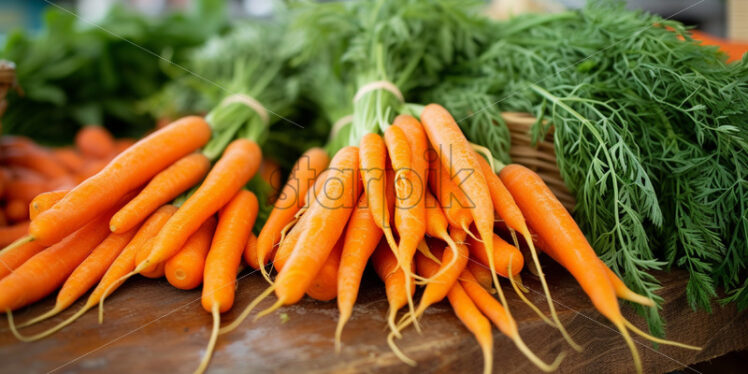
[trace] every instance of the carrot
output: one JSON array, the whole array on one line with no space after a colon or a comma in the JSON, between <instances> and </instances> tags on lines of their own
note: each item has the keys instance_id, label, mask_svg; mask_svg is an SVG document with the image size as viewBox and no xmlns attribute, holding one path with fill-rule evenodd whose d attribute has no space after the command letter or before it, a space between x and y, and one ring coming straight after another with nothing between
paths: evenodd
<instances>
[{"instance_id":1,"label":"carrot","mask_svg":"<svg viewBox=\"0 0 748 374\"><path fill-rule=\"evenodd\" d=\"M483 352L484 362L484 373L491 373L493 360L493 337L489 320L485 317L470 298L462 287L458 281L451 288L447 296L450 303L456 315L462 322L475 336Z\"/></svg>"},{"instance_id":2,"label":"carrot","mask_svg":"<svg viewBox=\"0 0 748 374\"><path fill-rule=\"evenodd\" d=\"M341 258L341 254L343 243L343 237L341 237L335 245L324 263L305 293L310 297L319 301L329 301L337 297L338 292L337 287L338 275Z\"/></svg>"},{"instance_id":3,"label":"carrot","mask_svg":"<svg viewBox=\"0 0 748 374\"><path fill-rule=\"evenodd\" d=\"M7 246L28 233L28 229L30 224L27 220L26 222L17 223L10 226L0 227L0 246ZM7 250L1 250L0 254L4 253Z\"/></svg>"},{"instance_id":4,"label":"carrot","mask_svg":"<svg viewBox=\"0 0 748 374\"><path fill-rule=\"evenodd\" d=\"M205 261L212 239L216 226L216 219L210 216L201 226L198 231L191 235L180 251L165 263L165 275L169 283L175 287L180 289L187 290L194 289L202 283Z\"/></svg>"},{"instance_id":5,"label":"carrot","mask_svg":"<svg viewBox=\"0 0 748 374\"><path fill-rule=\"evenodd\" d=\"M66 195L70 190L58 190L54 191L45 192L36 196L29 204L28 210L29 212L29 216L31 220L35 219L40 213L47 210Z\"/></svg>"},{"instance_id":6,"label":"carrot","mask_svg":"<svg viewBox=\"0 0 748 374\"><path fill-rule=\"evenodd\" d=\"M446 218L450 226L458 228L468 228L473 220L469 210L470 203L464 193L449 177L449 173L438 158L434 158L430 163L429 182L430 189L442 208Z\"/></svg>"},{"instance_id":7,"label":"carrot","mask_svg":"<svg viewBox=\"0 0 748 374\"><path fill-rule=\"evenodd\" d=\"M0 254L0 280L2 279L26 262L30 258L46 248L38 243L31 242L17 247L10 251Z\"/></svg>"},{"instance_id":8,"label":"carrot","mask_svg":"<svg viewBox=\"0 0 748 374\"><path fill-rule=\"evenodd\" d=\"M397 328L395 320L398 310L406 305L408 297L405 291L405 273L398 267L397 260L385 241L381 241L371 257L372 264L376 272L385 284L386 295L389 306L387 319L391 330L397 333ZM411 286L409 292L411 298L415 291L415 284L411 282ZM415 261L411 269L414 270Z\"/></svg>"},{"instance_id":9,"label":"carrot","mask_svg":"<svg viewBox=\"0 0 748 374\"><path fill-rule=\"evenodd\" d=\"M374 220L373 216L367 207L368 201L366 194L362 194L356 208L352 214L347 226L344 237L337 282L337 302L340 315L336 329L335 338L336 351L340 351L342 330L352 314L352 310L356 300L364 270L369 259L379 243L383 233Z\"/></svg>"},{"instance_id":10,"label":"carrot","mask_svg":"<svg viewBox=\"0 0 748 374\"><path fill-rule=\"evenodd\" d=\"M422 110L421 117L422 123L432 145L454 183L465 192L466 197L470 200L470 211L477 230L484 243L487 255L493 253L493 243L494 209L487 183L471 145L467 140L452 116L442 107L436 104L429 104ZM499 285L495 267L493 263L493 256L488 255L489 264L494 282L498 289ZM461 183L459 179L461 173L468 173Z\"/></svg>"},{"instance_id":11,"label":"carrot","mask_svg":"<svg viewBox=\"0 0 748 374\"><path fill-rule=\"evenodd\" d=\"M76 173L81 171L84 165L84 161L80 154L73 149L69 147L59 148L52 150L52 154L59 163L68 169L69 172Z\"/></svg>"},{"instance_id":12,"label":"carrot","mask_svg":"<svg viewBox=\"0 0 748 374\"><path fill-rule=\"evenodd\" d=\"M11 222L18 222L28 220L29 216L28 206L26 202L18 199L15 199L7 201L4 211L6 218Z\"/></svg>"},{"instance_id":13,"label":"carrot","mask_svg":"<svg viewBox=\"0 0 748 374\"><path fill-rule=\"evenodd\" d=\"M111 218L110 231L118 233L126 232L142 221L160 206L170 201L200 181L210 169L210 160L200 153L193 153L182 158L156 175L145 187L140 193Z\"/></svg>"},{"instance_id":14,"label":"carrot","mask_svg":"<svg viewBox=\"0 0 748 374\"><path fill-rule=\"evenodd\" d=\"M85 157L96 158L104 158L112 154L115 150L114 139L112 135L102 126L89 125L84 127L77 132L75 139L75 145Z\"/></svg>"},{"instance_id":15,"label":"carrot","mask_svg":"<svg viewBox=\"0 0 748 374\"><path fill-rule=\"evenodd\" d=\"M248 266L255 270L259 270L260 266L257 260L257 237L254 233L250 233L248 240L243 253L243 256Z\"/></svg>"},{"instance_id":16,"label":"carrot","mask_svg":"<svg viewBox=\"0 0 748 374\"><path fill-rule=\"evenodd\" d=\"M292 221L295 215L304 204L301 200L306 194L313 182L329 163L329 156L322 148L312 148L301 156L292 169L287 181L274 205L273 209L270 214L257 239L257 260L264 277L270 281L264 266L272 255L273 250L280 240L282 229Z\"/></svg>"},{"instance_id":17,"label":"carrot","mask_svg":"<svg viewBox=\"0 0 748 374\"><path fill-rule=\"evenodd\" d=\"M8 222L4 212L1 208L0 211L0 227L4 227L8 225ZM1 254L3 252L1 251L0 251Z\"/></svg>"},{"instance_id":18,"label":"carrot","mask_svg":"<svg viewBox=\"0 0 748 374\"><path fill-rule=\"evenodd\" d=\"M35 198L34 197L51 189L49 181L43 180L19 179L9 180L5 187L5 200L13 200L15 199L29 202Z\"/></svg>"},{"instance_id":19,"label":"carrot","mask_svg":"<svg viewBox=\"0 0 748 374\"><path fill-rule=\"evenodd\" d=\"M201 301L203 308L213 315L213 327L208 346L196 373L202 373L206 369L211 357L218 334L220 322L220 314L229 310L234 303L236 277L244 249L258 212L258 200L253 193L245 189L241 189L237 192L220 212L217 227L205 262L203 287Z\"/></svg>"},{"instance_id":20,"label":"carrot","mask_svg":"<svg viewBox=\"0 0 748 374\"><path fill-rule=\"evenodd\" d=\"M59 287L72 272L107 235L108 229L101 221L108 218L111 213L102 215L58 243L40 252L27 261L13 272L0 281L0 310L15 310L40 299L47 295Z\"/></svg>"},{"instance_id":21,"label":"carrot","mask_svg":"<svg viewBox=\"0 0 748 374\"><path fill-rule=\"evenodd\" d=\"M513 164L503 168L500 173L501 179L519 206L528 223L549 246L557 257L558 262L572 274L600 313L611 321L622 334L632 354L637 371L642 372L641 362L633 341L628 333L627 322L621 312L615 292L604 266L571 216L538 175L521 165Z\"/></svg>"},{"instance_id":22,"label":"carrot","mask_svg":"<svg viewBox=\"0 0 748 374\"><path fill-rule=\"evenodd\" d=\"M530 232L526 224L524 216L511 195L499 177L495 174L493 169L489 163L480 156L476 154L476 159L479 163L487 182L496 213L504 222L510 230L515 246L519 246L516 236L515 231L520 233L528 244L532 258L546 298L551 316L553 321L552 325L557 326L564 338L575 350L581 351L582 347L573 340L559 320L548 285L542 270L537 253L533 244ZM510 280L515 291L522 300L545 321L550 323L542 312L521 293L517 289L514 276ZM477 145L477 150L481 150L493 162L492 156L488 150Z\"/></svg>"},{"instance_id":23,"label":"carrot","mask_svg":"<svg viewBox=\"0 0 748 374\"><path fill-rule=\"evenodd\" d=\"M494 250L493 254L495 267L498 274L506 278L510 278L509 269L511 265L511 277L518 276L524 265L524 260L521 251L505 241L497 235L493 233L493 246ZM483 243L473 238L467 238L467 247L469 248L470 256L486 266L490 265L489 264L485 247Z\"/></svg>"},{"instance_id":24,"label":"carrot","mask_svg":"<svg viewBox=\"0 0 748 374\"><path fill-rule=\"evenodd\" d=\"M564 352L558 355L552 364L547 364L537 357L525 344L520 335L515 321L507 309L506 309L484 289L471 271L464 270L460 277L460 284L470 298L480 310L484 314L494 323L499 330L512 340L517 348L534 364L543 371L548 372L556 370L565 356Z\"/></svg>"},{"instance_id":25,"label":"carrot","mask_svg":"<svg viewBox=\"0 0 748 374\"><path fill-rule=\"evenodd\" d=\"M83 182L72 190L61 200L48 210L36 217L29 229L31 240L39 240L41 244L54 243L93 218L100 212L113 206L119 198L143 184L169 165L203 145L209 140L211 133L210 127L201 117L186 117L146 137L111 161L101 172Z\"/></svg>"},{"instance_id":26,"label":"carrot","mask_svg":"<svg viewBox=\"0 0 748 374\"><path fill-rule=\"evenodd\" d=\"M249 304L235 321L221 329L222 333L234 330L258 303L274 291L278 299L274 305L258 314L257 319L284 305L293 304L302 298L342 234L344 227L341 223L347 222L359 196L360 189L358 147L348 146L339 150L332 160L323 184L325 189L318 194L302 217L308 220L303 226L294 248L277 277L275 282ZM291 231L300 231L298 225Z\"/></svg>"},{"instance_id":27,"label":"carrot","mask_svg":"<svg viewBox=\"0 0 748 374\"><path fill-rule=\"evenodd\" d=\"M645 306L653 307L655 304L653 300L642 295L640 295L629 289L621 279L608 267L603 263L607 276L613 287L618 298L630 301ZM553 248L549 246L536 234L535 235L531 235L531 237L536 246L556 261L559 262ZM598 261L602 263L602 259Z\"/></svg>"},{"instance_id":28,"label":"carrot","mask_svg":"<svg viewBox=\"0 0 748 374\"><path fill-rule=\"evenodd\" d=\"M63 165L59 163L51 153L46 150L36 146L21 150L11 150L4 152L0 155L0 160L5 164L22 166L35 171L48 178L55 178L67 175L68 171Z\"/></svg>"},{"instance_id":29,"label":"carrot","mask_svg":"<svg viewBox=\"0 0 748 374\"><path fill-rule=\"evenodd\" d=\"M28 326L49 318L59 313L67 308L71 305L95 284L104 274L116 258L135 235L137 228L123 234L111 233L99 244L93 250L75 269L67 279L58 293L55 305L51 310L20 325L18 327Z\"/></svg>"},{"instance_id":30,"label":"carrot","mask_svg":"<svg viewBox=\"0 0 748 374\"><path fill-rule=\"evenodd\" d=\"M256 143L245 139L238 139L229 144L222 156L216 163L200 186L184 203L170 219L159 234L147 259L139 263L133 272L138 273L167 260L179 251L191 234L197 231L203 222L231 200L236 194L251 178L258 169L262 153ZM166 127L162 131L173 128L174 124Z\"/></svg>"},{"instance_id":31,"label":"carrot","mask_svg":"<svg viewBox=\"0 0 748 374\"><path fill-rule=\"evenodd\" d=\"M91 293L83 307L73 315L49 329L31 336L22 336L16 331L12 321L10 324L11 330L18 339L26 342L39 340L56 332L75 321L87 311L99 304L123 283L122 278L134 268L134 259L140 247L159 232L170 216L174 214L177 208L171 205L165 205L151 215L137 231L132 239L108 268L96 287ZM103 308L99 315L100 324L103 319ZM109 217L107 217L105 226L108 226ZM9 320L12 320L12 315L8 314Z\"/></svg>"},{"instance_id":32,"label":"carrot","mask_svg":"<svg viewBox=\"0 0 748 374\"><path fill-rule=\"evenodd\" d=\"M383 138L377 134L370 133L363 136L360 142L360 149L359 153L361 177L366 195L368 200L368 205L376 224L382 229L388 243L393 251L396 251L397 247L390 224L390 215L386 197L386 187L388 178L385 171L386 167L387 151Z\"/></svg>"},{"instance_id":33,"label":"carrot","mask_svg":"<svg viewBox=\"0 0 748 374\"><path fill-rule=\"evenodd\" d=\"M357 200L359 191L358 162L358 147L350 146L342 149L335 155L330 166L331 173L327 177L326 188L311 204L305 215L309 214L309 221L284 267L279 273L275 283L275 293L279 300L278 305L295 303L302 297L313 279L312 277L318 272L345 228L339 223L348 221Z\"/></svg>"}]
</instances>

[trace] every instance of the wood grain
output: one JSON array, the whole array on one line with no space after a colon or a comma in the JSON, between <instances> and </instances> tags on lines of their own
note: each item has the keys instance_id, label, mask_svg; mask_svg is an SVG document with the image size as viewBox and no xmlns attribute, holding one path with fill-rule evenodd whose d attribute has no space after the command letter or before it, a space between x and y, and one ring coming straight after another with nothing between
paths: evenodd
<instances>
[{"instance_id":1,"label":"wood grain","mask_svg":"<svg viewBox=\"0 0 748 374\"><path fill-rule=\"evenodd\" d=\"M333 349L333 334L337 316L336 303L316 302L307 298L254 323L248 319L238 330L220 337L209 373L250 372L254 373L321 372L351 373L359 372L404 373L408 372L431 373L453 371L464 373L480 373L482 368L481 352L473 338L454 316L446 301L427 309L422 321L424 331L421 335L410 329L398 343L407 355L419 362L415 369L402 363L387 348L385 314L387 305L382 286L371 270L367 271L361 295L343 335L343 351L337 356ZM5 323L0 326L0 373L33 373L58 372L93 373L160 372L191 373L199 362L207 341L211 320L199 304L200 291L180 291L159 280L138 278L130 281L107 300L104 324L98 325L96 312L89 312L74 324L47 339L32 343L19 343L8 331ZM594 310L572 278L551 263L548 268L552 293L557 299L560 316L576 341L587 346L582 354L571 351L559 334L532 314L507 287L510 307L519 323L521 332L528 345L548 362L564 349L570 353L560 368L559 373L627 373L633 371L630 355L618 333ZM696 352L663 346L658 350L636 337L646 372L666 372L748 347L748 318L732 306L716 307L713 315L691 311L687 306L684 293L687 276L682 272L657 274L664 284L662 295L666 300L663 312L668 322L667 338L705 347L703 351ZM502 334L495 330L495 372L508 373L538 372ZM235 308L221 317L226 321L232 320L248 302L266 286L260 274L241 274ZM53 297L14 314L21 322L53 306ZM544 301L539 283L531 274L525 274L525 284L533 291L527 296L543 309ZM39 331L71 315L80 303L65 313L41 325L22 330L28 333ZM643 321L624 305L628 317L641 327ZM273 300L266 300L260 307L269 306Z\"/></svg>"}]
</instances>

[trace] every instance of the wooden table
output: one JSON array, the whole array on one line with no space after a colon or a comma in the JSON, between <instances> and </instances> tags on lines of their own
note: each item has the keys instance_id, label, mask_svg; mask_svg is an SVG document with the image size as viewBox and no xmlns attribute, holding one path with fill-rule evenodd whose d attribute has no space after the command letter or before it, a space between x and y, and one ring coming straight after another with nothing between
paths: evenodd
<instances>
[{"instance_id":1,"label":"wooden table","mask_svg":"<svg viewBox=\"0 0 748 374\"><path fill-rule=\"evenodd\" d=\"M481 352L473 337L457 320L446 301L429 308L422 320L424 331L421 336L411 328L398 343L407 355L418 361L418 368L412 368L399 361L390 351L385 340L387 332L384 316L387 306L383 288L369 269L357 305L343 335L344 348L338 356L333 351L333 334L338 315L335 302L324 303L306 299L296 305L284 308L254 323L248 319L234 332L220 337L209 369L210 373L249 372L255 373L284 372L443 372L480 373L482 369ZM96 312L89 312L71 326L44 340L32 343L20 343L8 332L6 324L0 325L0 373L74 372L79 373L152 373L157 372L190 373L196 368L206 345L212 320L200 305L200 292L176 290L164 281L139 278L130 281L107 300L104 324L98 325ZM569 353L558 372L592 373L633 372L630 354L619 334L597 313L571 277L553 265L548 265L549 279L561 318L576 341L587 346L582 353L573 352L557 331L544 324L507 289L510 304L525 341L543 360L550 361L563 349ZM668 321L666 337L705 348L698 352L663 346L656 350L642 339L636 338L646 372L667 372L748 347L748 316L731 305L723 308L716 306L713 314L688 309L684 292L687 275L682 272L657 275L664 283L662 294L666 301L663 313ZM508 339L495 330L495 372L539 372L519 352ZM266 285L260 275L241 273L235 308L222 318L229 322ZM50 298L18 312L14 316L22 321L51 307L54 300ZM542 289L533 275L524 275L530 299L543 308L544 297L535 291ZM38 331L69 316L80 304L41 326L26 328L25 333ZM641 327L644 322L625 305L626 316ZM269 306L273 300L266 300L259 307Z\"/></svg>"}]
</instances>

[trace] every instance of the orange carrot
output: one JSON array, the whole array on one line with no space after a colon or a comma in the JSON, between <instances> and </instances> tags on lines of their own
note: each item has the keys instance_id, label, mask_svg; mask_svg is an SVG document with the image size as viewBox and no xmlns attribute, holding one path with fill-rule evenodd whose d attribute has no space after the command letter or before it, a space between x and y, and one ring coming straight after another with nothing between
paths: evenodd
<instances>
[{"instance_id":1,"label":"orange carrot","mask_svg":"<svg viewBox=\"0 0 748 374\"><path fill-rule=\"evenodd\" d=\"M28 210L29 212L29 216L31 220L35 219L40 213L47 210L52 206L58 201L62 199L70 190L58 190L54 191L45 192L36 196L29 204Z\"/></svg>"},{"instance_id":2,"label":"orange carrot","mask_svg":"<svg viewBox=\"0 0 748 374\"><path fill-rule=\"evenodd\" d=\"M100 172L77 186L61 200L34 220L29 229L32 240L39 240L42 244L55 242L89 221L99 213L113 206L119 198L143 184L159 172L179 159L205 144L211 136L210 126L200 117L186 117L142 139L135 145L115 158Z\"/></svg>"},{"instance_id":3,"label":"orange carrot","mask_svg":"<svg viewBox=\"0 0 748 374\"><path fill-rule=\"evenodd\" d=\"M338 292L337 285L339 268L341 260L341 254L344 237L341 237L335 245L329 255L319 272L315 276L310 286L306 292L309 297L321 301L329 301L337 297Z\"/></svg>"},{"instance_id":4,"label":"orange carrot","mask_svg":"<svg viewBox=\"0 0 748 374\"><path fill-rule=\"evenodd\" d=\"M90 125L91 126L86 126L79 130L75 138L75 143L77 147L85 157L98 158L104 158L112 154L115 149L113 136L102 126L98 126Z\"/></svg>"},{"instance_id":5,"label":"orange carrot","mask_svg":"<svg viewBox=\"0 0 748 374\"><path fill-rule=\"evenodd\" d=\"M387 151L384 141L381 136L374 133L365 134L360 143L360 149L359 153L361 177L368 201L368 206L376 224L382 229L388 243L394 252L397 248L391 228L389 208L386 195L386 187L388 179L385 171L386 167Z\"/></svg>"},{"instance_id":6,"label":"orange carrot","mask_svg":"<svg viewBox=\"0 0 748 374\"><path fill-rule=\"evenodd\" d=\"M28 220L29 216L29 212L27 203L18 199L15 199L7 201L4 211L6 218L11 222L18 222Z\"/></svg>"},{"instance_id":7,"label":"orange carrot","mask_svg":"<svg viewBox=\"0 0 748 374\"><path fill-rule=\"evenodd\" d=\"M264 158L261 163L258 172L262 180L269 186L272 191L268 197L269 201L266 204L273 204L277 196L278 191L283 187L281 184L282 173L280 165L275 161Z\"/></svg>"},{"instance_id":8,"label":"orange carrot","mask_svg":"<svg viewBox=\"0 0 748 374\"><path fill-rule=\"evenodd\" d=\"M18 239L24 236L28 232L29 224L31 224L27 221L25 222L17 223L11 226L0 227L0 246L4 247L12 243ZM5 252L4 250L0 252L1 253Z\"/></svg>"},{"instance_id":9,"label":"orange carrot","mask_svg":"<svg viewBox=\"0 0 748 374\"><path fill-rule=\"evenodd\" d=\"M221 329L222 333L234 330L258 303L274 291L278 299L273 306L258 314L257 319L284 305L293 304L302 298L342 234L344 227L341 223L347 222L361 192L358 165L358 147L348 146L337 152L324 176L324 190L318 194L302 217L309 220L304 225L292 252L279 273L274 284L268 288L247 306L237 319L227 326Z\"/></svg>"},{"instance_id":10,"label":"orange carrot","mask_svg":"<svg viewBox=\"0 0 748 374\"><path fill-rule=\"evenodd\" d=\"M268 279L267 274L264 270L264 266L273 254L273 249L279 242L283 228L293 220L294 216L304 204L302 200L318 175L329 165L329 156L322 148L312 148L304 153L295 164L290 175L257 239L257 259L264 277Z\"/></svg>"},{"instance_id":11,"label":"orange carrot","mask_svg":"<svg viewBox=\"0 0 748 374\"><path fill-rule=\"evenodd\" d=\"M114 153L117 154L121 153L125 151L130 147L137 143L137 140L130 138L121 138L115 140L114 149Z\"/></svg>"},{"instance_id":12,"label":"orange carrot","mask_svg":"<svg viewBox=\"0 0 748 374\"><path fill-rule=\"evenodd\" d=\"M475 336L483 352L484 362L484 368L483 372L487 374L492 372L493 355L493 337L490 323L473 302L462 287L459 282L456 282L449 291L447 297L456 315L462 322Z\"/></svg>"},{"instance_id":13,"label":"orange carrot","mask_svg":"<svg viewBox=\"0 0 748 374\"><path fill-rule=\"evenodd\" d=\"M110 213L102 215L60 242L40 252L27 261L13 272L0 281L0 310L15 310L40 299L47 295L59 287L72 272L107 235L108 231L106 224L100 221L110 218Z\"/></svg>"},{"instance_id":14,"label":"orange carrot","mask_svg":"<svg viewBox=\"0 0 748 374\"><path fill-rule=\"evenodd\" d=\"M10 327L13 334L21 341L35 341L50 335L75 321L87 311L97 305L103 303L104 299L122 285L124 275L128 274L134 267L134 260L138 250L143 245L151 238L158 233L170 216L178 209L171 205L165 205L151 215L137 231L132 239L119 254L106 271L96 287L91 293L83 307L73 315L49 329L32 336L23 336L18 333L11 321ZM103 320L103 309L101 309L99 316L100 324ZM106 217L105 226L107 226L110 217ZM9 320L12 320L12 315L8 314Z\"/></svg>"},{"instance_id":15,"label":"orange carrot","mask_svg":"<svg viewBox=\"0 0 748 374\"><path fill-rule=\"evenodd\" d=\"M477 230L484 243L487 253L493 253L493 243L494 209L487 183L473 149L452 116L442 107L436 104L431 104L424 107L421 118L425 130L433 147L437 152L441 161L454 183L465 192L466 197L470 200L470 211ZM499 287L492 256L488 256L490 268L497 288ZM464 180L460 181L462 173L467 174Z\"/></svg>"},{"instance_id":16,"label":"orange carrot","mask_svg":"<svg viewBox=\"0 0 748 374\"><path fill-rule=\"evenodd\" d=\"M257 237L254 233L250 233L248 240L243 253L243 256L248 266L255 270L259 270L260 266L258 262L257 251Z\"/></svg>"},{"instance_id":17,"label":"orange carrot","mask_svg":"<svg viewBox=\"0 0 748 374\"><path fill-rule=\"evenodd\" d=\"M84 165L84 160L74 149L67 147L63 148L54 149L52 152L53 155L60 164L67 168L70 172L75 173L81 171Z\"/></svg>"},{"instance_id":18,"label":"orange carrot","mask_svg":"<svg viewBox=\"0 0 748 374\"><path fill-rule=\"evenodd\" d=\"M471 258L468 262L467 269L474 277L480 286L487 290L491 290L492 286L492 280L491 276L490 271L487 266L479 263L475 260Z\"/></svg>"},{"instance_id":19,"label":"orange carrot","mask_svg":"<svg viewBox=\"0 0 748 374\"><path fill-rule=\"evenodd\" d=\"M21 150L10 150L0 154L0 160L5 164L22 166L35 171L48 178L55 178L67 175L69 173L64 166L58 162L56 158L48 151L36 146Z\"/></svg>"},{"instance_id":20,"label":"orange carrot","mask_svg":"<svg viewBox=\"0 0 748 374\"><path fill-rule=\"evenodd\" d=\"M588 295L596 309L613 323L622 334L632 354L637 371L642 372L641 362L633 341L628 333L631 325L622 315L615 292L604 266L571 216L538 175L521 165L513 164L504 167L500 173L501 179L516 201L528 223L553 250L560 264L568 270Z\"/></svg>"},{"instance_id":21,"label":"orange carrot","mask_svg":"<svg viewBox=\"0 0 748 374\"><path fill-rule=\"evenodd\" d=\"M0 279L2 279L19 267L30 258L46 248L38 243L30 242L15 248L7 252L0 254Z\"/></svg>"},{"instance_id":22,"label":"orange carrot","mask_svg":"<svg viewBox=\"0 0 748 374\"><path fill-rule=\"evenodd\" d=\"M452 261L456 260L456 255L458 251L454 242L448 232L448 221L437 200L429 191L425 191L424 199L426 215L426 234L431 237L439 239L447 243L449 247L453 252ZM446 269L452 265L443 268Z\"/></svg>"},{"instance_id":23,"label":"orange carrot","mask_svg":"<svg viewBox=\"0 0 748 374\"><path fill-rule=\"evenodd\" d=\"M196 373L201 373L206 369L212 354L218 334L220 322L220 314L229 310L234 303L236 277L244 249L258 212L258 202L256 196L246 189L242 189L237 192L220 212L217 228L205 262L204 279L201 302L204 309L212 314L214 323L208 346Z\"/></svg>"},{"instance_id":24,"label":"orange carrot","mask_svg":"<svg viewBox=\"0 0 748 374\"><path fill-rule=\"evenodd\" d=\"M50 190L50 182L45 180L15 179L7 182L5 186L5 196L6 200L10 200L17 199L23 201L30 201L40 194Z\"/></svg>"},{"instance_id":25,"label":"orange carrot","mask_svg":"<svg viewBox=\"0 0 748 374\"><path fill-rule=\"evenodd\" d=\"M231 142L201 185L184 203L170 219L159 234L147 259L137 265L134 271L136 273L166 261L179 251L191 234L197 231L202 223L230 201L233 197L251 178L258 169L261 158L261 152L256 143L245 139L239 139ZM173 128L174 124L166 127L162 131Z\"/></svg>"},{"instance_id":26,"label":"orange carrot","mask_svg":"<svg viewBox=\"0 0 748 374\"><path fill-rule=\"evenodd\" d=\"M342 149L335 155L330 166L331 173L327 177L326 188L311 204L305 215L309 215L309 223L299 238L295 247L284 267L279 273L275 285L275 293L279 300L279 305L296 303L304 294L314 277L319 271L335 244L342 234L344 227L340 222L347 222L358 199L359 188L358 165L358 147L350 146Z\"/></svg>"},{"instance_id":27,"label":"orange carrot","mask_svg":"<svg viewBox=\"0 0 748 374\"><path fill-rule=\"evenodd\" d=\"M484 314L496 325L499 330L512 340L517 348L534 364L543 371L548 372L556 370L565 356L564 352L558 355L553 364L548 364L539 359L525 344L518 332L517 325L515 321L507 309L506 309L484 289L471 271L465 270L460 277L460 283L464 290L470 298L480 310Z\"/></svg>"},{"instance_id":28,"label":"orange carrot","mask_svg":"<svg viewBox=\"0 0 748 374\"><path fill-rule=\"evenodd\" d=\"M189 290L197 287L202 283L205 261L212 239L216 226L216 219L210 216L201 226L198 231L191 235L180 251L166 262L165 267L165 275L169 283L175 287L180 289Z\"/></svg>"},{"instance_id":29,"label":"orange carrot","mask_svg":"<svg viewBox=\"0 0 748 374\"><path fill-rule=\"evenodd\" d=\"M55 306L49 311L26 322L18 327L31 325L51 317L59 313L67 308L98 282L115 259L132 239L137 231L137 228L122 234L111 233L99 244L93 250L80 265L77 266L62 286L57 296Z\"/></svg>"},{"instance_id":30,"label":"orange carrot","mask_svg":"<svg viewBox=\"0 0 748 374\"><path fill-rule=\"evenodd\" d=\"M165 275L165 261L154 266L139 272L141 276L152 279L159 279ZM145 244L140 247L136 254L134 264L136 265L141 262L147 258L151 251L153 247L153 243L155 239L155 236L150 238Z\"/></svg>"},{"instance_id":31,"label":"orange carrot","mask_svg":"<svg viewBox=\"0 0 748 374\"><path fill-rule=\"evenodd\" d=\"M141 192L112 217L110 224L110 231L118 233L126 232L143 220L160 206L170 201L200 181L210 169L210 161L202 153L193 153L184 157L154 176Z\"/></svg>"},{"instance_id":32,"label":"orange carrot","mask_svg":"<svg viewBox=\"0 0 748 374\"><path fill-rule=\"evenodd\" d=\"M367 207L368 199L366 195L362 194L356 208L352 214L345 231L337 281L337 302L340 315L337 326L335 342L337 351L340 351L340 343L343 327L350 318L358 293L362 276L368 261L383 236L382 231L375 222L373 216Z\"/></svg>"}]
</instances>

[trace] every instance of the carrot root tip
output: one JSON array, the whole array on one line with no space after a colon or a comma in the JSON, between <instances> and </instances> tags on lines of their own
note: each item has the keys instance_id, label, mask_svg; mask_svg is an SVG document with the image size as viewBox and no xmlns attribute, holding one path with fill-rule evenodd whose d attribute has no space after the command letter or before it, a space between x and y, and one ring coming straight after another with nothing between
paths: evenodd
<instances>
[{"instance_id":1,"label":"carrot root tip","mask_svg":"<svg viewBox=\"0 0 748 374\"><path fill-rule=\"evenodd\" d=\"M219 336L224 334L232 331L238 327L241 323L257 305L269 295L275 289L275 285L271 285L251 302L234 321L232 321L229 325L225 326L219 330Z\"/></svg>"},{"instance_id":2,"label":"carrot root tip","mask_svg":"<svg viewBox=\"0 0 748 374\"><path fill-rule=\"evenodd\" d=\"M218 304L213 304L211 312L213 319L213 324L209 341L206 351L198 367L195 371L195 374L201 374L205 372L212 356L215 346L217 339L220 326L220 314Z\"/></svg>"}]
</instances>

